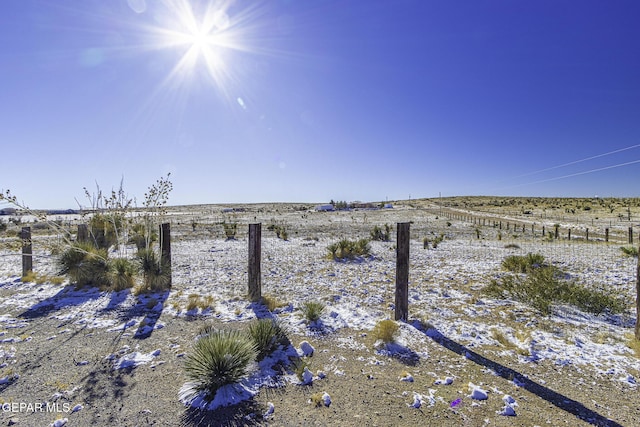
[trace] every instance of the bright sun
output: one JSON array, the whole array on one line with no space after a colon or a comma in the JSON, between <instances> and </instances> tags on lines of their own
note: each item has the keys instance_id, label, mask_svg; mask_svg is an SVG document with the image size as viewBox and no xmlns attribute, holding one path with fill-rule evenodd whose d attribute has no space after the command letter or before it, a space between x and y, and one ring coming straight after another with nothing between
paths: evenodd
<instances>
[{"instance_id":1,"label":"bright sun","mask_svg":"<svg viewBox=\"0 0 640 427\"><path fill-rule=\"evenodd\" d=\"M211 2L203 10L196 10L189 0L174 0L167 3L169 7L168 14L158 27L154 27L154 32L159 39L159 47L175 49L180 54L179 59L169 74L168 80L186 80L193 77L195 71L204 69L209 77L219 88L224 89L230 74L229 69L229 52L236 50L245 50L241 42L241 32L228 15L229 2Z\"/></svg>"}]
</instances>

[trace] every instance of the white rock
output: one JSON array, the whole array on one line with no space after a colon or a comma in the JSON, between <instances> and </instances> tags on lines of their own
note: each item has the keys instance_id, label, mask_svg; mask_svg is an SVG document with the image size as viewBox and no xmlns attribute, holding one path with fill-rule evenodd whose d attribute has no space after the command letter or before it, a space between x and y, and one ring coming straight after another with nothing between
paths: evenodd
<instances>
[{"instance_id":1,"label":"white rock","mask_svg":"<svg viewBox=\"0 0 640 427\"><path fill-rule=\"evenodd\" d=\"M411 374L407 373L406 375L400 378L400 381L409 382L414 382L414 379Z\"/></svg>"},{"instance_id":2,"label":"white rock","mask_svg":"<svg viewBox=\"0 0 640 427\"><path fill-rule=\"evenodd\" d=\"M300 348L298 351L299 356L304 357L312 356L315 350L313 346L306 341L302 341L299 346Z\"/></svg>"},{"instance_id":3,"label":"white rock","mask_svg":"<svg viewBox=\"0 0 640 427\"><path fill-rule=\"evenodd\" d=\"M59 419L50 424L51 427L61 427L65 425L68 421L67 417L62 419Z\"/></svg>"},{"instance_id":4,"label":"white rock","mask_svg":"<svg viewBox=\"0 0 640 427\"><path fill-rule=\"evenodd\" d=\"M439 379L434 382L437 385L451 385L453 382L453 378L451 377L447 377L444 379Z\"/></svg>"},{"instance_id":5,"label":"white rock","mask_svg":"<svg viewBox=\"0 0 640 427\"><path fill-rule=\"evenodd\" d=\"M323 402L326 407L329 407L332 401L330 396L328 393L324 392L322 398Z\"/></svg>"},{"instance_id":6,"label":"white rock","mask_svg":"<svg viewBox=\"0 0 640 427\"><path fill-rule=\"evenodd\" d=\"M307 385L311 384L313 380L313 375L310 370L306 367L305 366L302 376L302 384Z\"/></svg>"},{"instance_id":7,"label":"white rock","mask_svg":"<svg viewBox=\"0 0 640 427\"><path fill-rule=\"evenodd\" d=\"M471 392L472 393L468 396L473 399L478 400L486 400L488 397L488 391L484 390L470 382L469 383L469 388Z\"/></svg>"},{"instance_id":8,"label":"white rock","mask_svg":"<svg viewBox=\"0 0 640 427\"><path fill-rule=\"evenodd\" d=\"M265 419L271 416L274 412L275 408L273 403L272 402L268 402L267 405L267 411L263 414L263 418L265 418Z\"/></svg>"},{"instance_id":9,"label":"white rock","mask_svg":"<svg viewBox=\"0 0 640 427\"><path fill-rule=\"evenodd\" d=\"M501 412L498 412L499 415L506 416L516 416L516 413L514 408L510 405L505 405L505 406Z\"/></svg>"}]
</instances>

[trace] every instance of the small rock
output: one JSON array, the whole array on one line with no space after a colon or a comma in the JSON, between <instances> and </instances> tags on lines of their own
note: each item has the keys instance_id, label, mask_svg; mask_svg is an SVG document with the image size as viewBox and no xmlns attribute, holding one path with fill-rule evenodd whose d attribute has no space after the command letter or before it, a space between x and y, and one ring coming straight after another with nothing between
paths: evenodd
<instances>
[{"instance_id":1,"label":"small rock","mask_svg":"<svg viewBox=\"0 0 640 427\"><path fill-rule=\"evenodd\" d=\"M298 354L302 357L305 357L312 356L315 350L313 346L312 346L306 341L302 341L299 346L301 348L298 350Z\"/></svg>"}]
</instances>

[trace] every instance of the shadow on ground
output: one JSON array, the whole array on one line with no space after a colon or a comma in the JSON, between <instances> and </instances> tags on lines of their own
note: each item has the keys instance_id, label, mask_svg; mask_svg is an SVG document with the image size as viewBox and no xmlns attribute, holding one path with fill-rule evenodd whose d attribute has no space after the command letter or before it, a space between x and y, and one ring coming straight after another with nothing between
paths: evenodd
<instances>
[{"instance_id":1,"label":"shadow on ground","mask_svg":"<svg viewBox=\"0 0 640 427\"><path fill-rule=\"evenodd\" d=\"M266 412L266 408L264 408L255 402L250 400L232 406L222 407L212 411L190 408L185 411L181 418L181 426L186 427L230 427L253 426L261 426L269 424L264 419L262 414Z\"/></svg>"},{"instance_id":2,"label":"shadow on ground","mask_svg":"<svg viewBox=\"0 0 640 427\"><path fill-rule=\"evenodd\" d=\"M450 339L435 329L427 329L424 333L434 341L444 347L460 355L477 364L492 370L499 376L511 381L517 382L519 386L563 410L574 415L580 419L593 425L605 427L623 427L622 425L584 406L583 404L531 380L521 373L489 359Z\"/></svg>"}]
</instances>

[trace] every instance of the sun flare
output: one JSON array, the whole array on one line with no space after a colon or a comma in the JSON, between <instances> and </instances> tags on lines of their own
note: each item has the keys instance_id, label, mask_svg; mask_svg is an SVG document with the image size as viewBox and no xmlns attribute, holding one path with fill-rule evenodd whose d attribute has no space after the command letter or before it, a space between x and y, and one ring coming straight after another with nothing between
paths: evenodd
<instances>
[{"instance_id":1,"label":"sun flare","mask_svg":"<svg viewBox=\"0 0 640 427\"><path fill-rule=\"evenodd\" d=\"M211 2L207 4L190 2L186 0L171 0L165 2L167 14L157 21L152 30L158 48L171 50L176 53L177 61L167 76L165 83L180 86L195 78L204 76L223 92L227 90L233 75L231 62L233 52L250 50L243 43L243 11L236 13L235 18L231 18L229 8L232 2L224 1Z\"/></svg>"}]
</instances>

